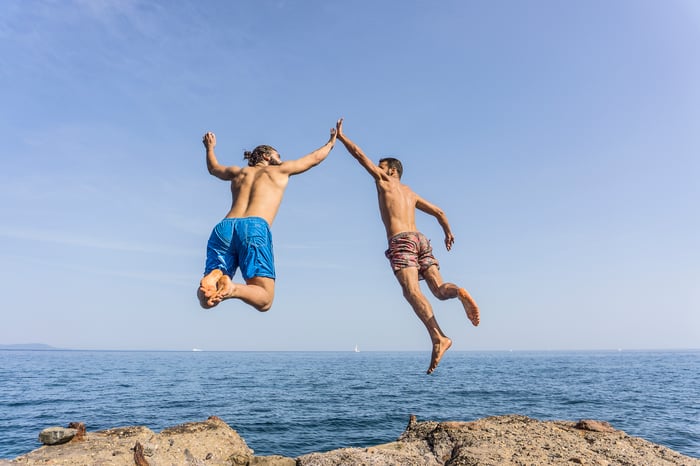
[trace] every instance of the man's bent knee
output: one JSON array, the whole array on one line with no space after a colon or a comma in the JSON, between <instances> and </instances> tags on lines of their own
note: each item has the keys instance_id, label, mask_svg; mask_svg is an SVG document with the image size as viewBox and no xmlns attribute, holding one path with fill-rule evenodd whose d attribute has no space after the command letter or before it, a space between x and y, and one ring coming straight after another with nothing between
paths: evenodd
<instances>
[{"instance_id":1,"label":"man's bent knee","mask_svg":"<svg viewBox=\"0 0 700 466\"><path fill-rule=\"evenodd\" d=\"M263 306L255 306L256 309L260 312L267 312L270 308L271 310L272 303L270 303Z\"/></svg>"},{"instance_id":2,"label":"man's bent knee","mask_svg":"<svg viewBox=\"0 0 700 466\"><path fill-rule=\"evenodd\" d=\"M274 298L274 293L275 283L274 279L263 277L253 277L246 280L246 284L257 288L264 293L263 294L257 293L256 297L247 302L260 312L267 312L272 306Z\"/></svg>"}]
</instances>

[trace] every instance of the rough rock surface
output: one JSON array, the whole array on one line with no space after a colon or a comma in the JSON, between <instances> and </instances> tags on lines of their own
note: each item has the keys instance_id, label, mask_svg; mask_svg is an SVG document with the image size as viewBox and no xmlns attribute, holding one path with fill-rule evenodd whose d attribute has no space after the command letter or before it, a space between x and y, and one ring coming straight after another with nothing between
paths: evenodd
<instances>
[{"instance_id":1,"label":"rough rock surface","mask_svg":"<svg viewBox=\"0 0 700 466\"><path fill-rule=\"evenodd\" d=\"M205 421L185 424L166 429L157 434L145 427L125 427L86 433L82 440L51 446L43 446L27 454L4 463L8 465L105 466L127 465L132 466L172 466L198 466L213 465L246 466L253 457L253 452L239 435L218 417L211 417Z\"/></svg>"},{"instance_id":2,"label":"rough rock surface","mask_svg":"<svg viewBox=\"0 0 700 466\"><path fill-rule=\"evenodd\" d=\"M523 416L511 415L490 417L470 422L419 422L412 416L406 430L396 442L369 448L346 448L322 454L314 453L300 457L298 462L299 466L363 465L382 466L394 465L409 466L498 466L583 465L609 466L614 465L645 466L664 466L677 465L700 466L700 460L682 455L668 448L628 435L604 422L587 420L576 423L564 421L539 421Z\"/></svg>"},{"instance_id":3,"label":"rough rock surface","mask_svg":"<svg viewBox=\"0 0 700 466\"><path fill-rule=\"evenodd\" d=\"M156 433L144 427L131 427L88 433L82 439L59 445L43 447L10 461L0 461L0 465L54 465L219 466L428 466L591 465L668 466L673 465L700 466L700 459L685 456L670 449L626 434L601 421L583 420L578 422L560 421L538 421L524 416L511 415L484 418L471 422L419 422L412 416L406 429L395 442L364 448L343 448L323 453L311 453L294 459L280 456L255 456L242 438L219 418L213 417L204 422L184 424Z\"/></svg>"}]
</instances>

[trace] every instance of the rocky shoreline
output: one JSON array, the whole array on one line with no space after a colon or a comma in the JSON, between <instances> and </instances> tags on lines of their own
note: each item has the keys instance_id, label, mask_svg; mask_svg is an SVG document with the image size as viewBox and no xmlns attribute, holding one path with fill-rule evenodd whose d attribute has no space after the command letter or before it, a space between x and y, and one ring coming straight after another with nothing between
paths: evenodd
<instances>
[{"instance_id":1,"label":"rocky shoreline","mask_svg":"<svg viewBox=\"0 0 700 466\"><path fill-rule=\"evenodd\" d=\"M569 465L700 466L700 459L689 457L664 447L615 429L607 423L593 420L569 421L541 421L518 415L488 417L470 422L449 422L419 421L412 415L405 430L394 442L362 448L343 448L326 452L311 453L294 458L279 456L256 456L239 434L215 415L205 421L183 424L156 433L143 426L125 427L86 433L83 423L71 423L68 428L51 428L43 430L40 437L45 446L11 460L0 460L0 466L20 465L93 466L294 466L448 466Z\"/></svg>"}]
</instances>

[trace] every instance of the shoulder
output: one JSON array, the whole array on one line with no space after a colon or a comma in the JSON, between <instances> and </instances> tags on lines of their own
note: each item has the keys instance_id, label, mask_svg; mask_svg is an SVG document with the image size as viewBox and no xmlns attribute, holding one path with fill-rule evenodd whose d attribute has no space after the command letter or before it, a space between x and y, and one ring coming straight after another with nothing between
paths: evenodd
<instances>
[{"instance_id":1,"label":"shoulder","mask_svg":"<svg viewBox=\"0 0 700 466\"><path fill-rule=\"evenodd\" d=\"M260 168L256 167L245 166L243 167L236 167L236 171L232 173L232 181L237 182L241 182L247 179L255 179Z\"/></svg>"},{"instance_id":2,"label":"shoulder","mask_svg":"<svg viewBox=\"0 0 700 466\"><path fill-rule=\"evenodd\" d=\"M243 169L238 166L219 166L214 167L210 167L209 172L213 175L222 180L232 180L239 176Z\"/></svg>"},{"instance_id":3,"label":"shoulder","mask_svg":"<svg viewBox=\"0 0 700 466\"><path fill-rule=\"evenodd\" d=\"M408 195L418 196L417 195L414 191L413 191L411 187L399 181L398 184L398 185L402 191Z\"/></svg>"},{"instance_id":4,"label":"shoulder","mask_svg":"<svg viewBox=\"0 0 700 466\"><path fill-rule=\"evenodd\" d=\"M243 166L245 167L237 167L237 168L236 172L237 176L246 176L250 174L255 172L255 167Z\"/></svg>"},{"instance_id":5,"label":"shoulder","mask_svg":"<svg viewBox=\"0 0 700 466\"><path fill-rule=\"evenodd\" d=\"M313 166L307 159L302 158L296 159L283 161L278 165L269 166L265 168L270 169L270 173L274 173L280 176L286 176L295 175L303 172L307 170Z\"/></svg>"},{"instance_id":6,"label":"shoulder","mask_svg":"<svg viewBox=\"0 0 700 466\"><path fill-rule=\"evenodd\" d=\"M401 186L402 196L411 203L416 205L421 203L425 201L414 191L407 185L401 183L400 186Z\"/></svg>"}]
</instances>

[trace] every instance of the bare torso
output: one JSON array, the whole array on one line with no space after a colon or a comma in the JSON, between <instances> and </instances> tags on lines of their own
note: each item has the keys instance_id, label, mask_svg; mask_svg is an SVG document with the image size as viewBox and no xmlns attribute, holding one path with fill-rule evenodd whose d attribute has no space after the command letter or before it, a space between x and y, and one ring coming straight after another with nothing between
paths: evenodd
<instances>
[{"instance_id":1,"label":"bare torso","mask_svg":"<svg viewBox=\"0 0 700 466\"><path fill-rule=\"evenodd\" d=\"M284 192L288 184L289 175L282 172L279 166L255 166L241 168L231 180L232 206L226 216L227 218L262 217L271 226L280 206Z\"/></svg>"},{"instance_id":2,"label":"bare torso","mask_svg":"<svg viewBox=\"0 0 700 466\"><path fill-rule=\"evenodd\" d=\"M409 187L403 184L396 178L391 177L387 180L384 179L376 181L379 205L381 217L386 230L387 238L390 238L401 232L412 232L417 231L415 220L415 214L418 197Z\"/></svg>"}]
</instances>

